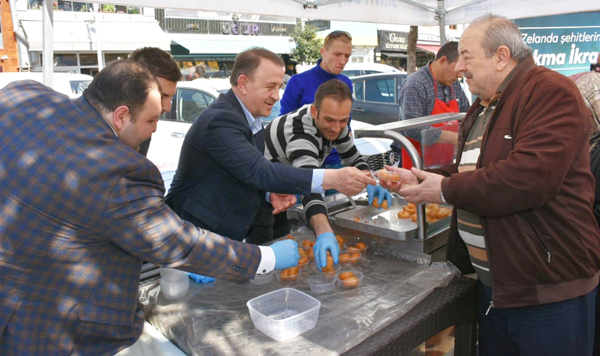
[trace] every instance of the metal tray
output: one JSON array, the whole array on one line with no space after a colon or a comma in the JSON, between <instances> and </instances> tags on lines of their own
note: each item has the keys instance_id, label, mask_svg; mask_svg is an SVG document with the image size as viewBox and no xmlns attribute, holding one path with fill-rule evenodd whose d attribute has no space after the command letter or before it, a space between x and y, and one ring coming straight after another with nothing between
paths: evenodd
<instances>
[{"instance_id":1,"label":"metal tray","mask_svg":"<svg viewBox=\"0 0 600 356\"><path fill-rule=\"evenodd\" d=\"M337 214L335 216L335 223L340 226L357 231L371 234L398 240L404 240L417 237L417 223L407 219L401 219L397 217L398 212L408 203L402 199L395 198L393 206L388 210L376 208L372 206L364 206ZM449 226L450 218L448 217L426 225L428 231L433 231ZM439 205L443 207L450 207L445 205Z\"/></svg>"}]
</instances>

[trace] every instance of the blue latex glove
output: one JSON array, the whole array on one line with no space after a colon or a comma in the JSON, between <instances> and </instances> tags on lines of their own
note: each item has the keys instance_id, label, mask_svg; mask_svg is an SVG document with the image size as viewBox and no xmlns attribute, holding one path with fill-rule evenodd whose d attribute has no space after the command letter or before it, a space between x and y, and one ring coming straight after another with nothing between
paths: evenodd
<instances>
[{"instance_id":1,"label":"blue latex glove","mask_svg":"<svg viewBox=\"0 0 600 356\"><path fill-rule=\"evenodd\" d=\"M339 251L339 246L337 240L332 232L328 232L322 234L317 237L317 241L313 247L313 250L316 264L319 270L327 265L327 250L329 250L333 258L334 264L338 265Z\"/></svg>"},{"instance_id":2,"label":"blue latex glove","mask_svg":"<svg viewBox=\"0 0 600 356\"><path fill-rule=\"evenodd\" d=\"M188 275L194 282L203 284L206 283L210 283L216 280L215 279L215 278L205 276L198 274L192 273L188 273Z\"/></svg>"},{"instance_id":3,"label":"blue latex glove","mask_svg":"<svg viewBox=\"0 0 600 356\"><path fill-rule=\"evenodd\" d=\"M286 239L281 241L276 242L268 247L271 247L274 253L276 258L275 265L275 269L284 269L293 267L298 265L299 258L298 245L296 241L290 239Z\"/></svg>"},{"instance_id":4,"label":"blue latex glove","mask_svg":"<svg viewBox=\"0 0 600 356\"><path fill-rule=\"evenodd\" d=\"M392 197L388 190L383 188L379 185L368 185L367 188L368 199L369 205L372 205L374 198L378 198L378 201L381 206L384 200L388 200L388 207L391 207L393 203Z\"/></svg>"}]
</instances>

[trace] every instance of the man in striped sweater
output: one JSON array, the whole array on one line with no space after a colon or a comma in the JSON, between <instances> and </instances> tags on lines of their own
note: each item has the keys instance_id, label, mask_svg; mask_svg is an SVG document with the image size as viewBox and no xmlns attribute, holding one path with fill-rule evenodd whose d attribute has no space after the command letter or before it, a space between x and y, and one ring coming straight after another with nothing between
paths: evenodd
<instances>
[{"instance_id":1,"label":"man in striped sweater","mask_svg":"<svg viewBox=\"0 0 600 356\"><path fill-rule=\"evenodd\" d=\"M356 167L369 175L369 167L355 146L348 127L348 123L352 106L352 94L348 86L340 80L332 79L320 85L315 95L315 103L307 104L295 111L277 118L266 127L265 150L265 157L270 161L302 168L319 168L334 148L338 151L343 165ZM318 239L325 234L333 234L327 218L327 208L320 194L311 194L304 197L303 201L306 218L313 228ZM381 187L377 187L383 201L383 194L389 198L391 205L391 195L385 193Z\"/></svg>"}]
</instances>

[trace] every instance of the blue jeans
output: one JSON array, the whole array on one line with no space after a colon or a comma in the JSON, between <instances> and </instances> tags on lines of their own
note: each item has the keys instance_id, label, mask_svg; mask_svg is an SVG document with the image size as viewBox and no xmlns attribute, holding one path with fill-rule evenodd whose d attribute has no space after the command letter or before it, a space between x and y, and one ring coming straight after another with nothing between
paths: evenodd
<instances>
[{"instance_id":1,"label":"blue jeans","mask_svg":"<svg viewBox=\"0 0 600 356\"><path fill-rule=\"evenodd\" d=\"M592 356L594 336L596 288L591 292L582 296L560 302L520 308L493 308L485 315L491 299L491 288L487 287L480 283L479 308L479 356L505 355L512 356Z\"/></svg>"}]
</instances>

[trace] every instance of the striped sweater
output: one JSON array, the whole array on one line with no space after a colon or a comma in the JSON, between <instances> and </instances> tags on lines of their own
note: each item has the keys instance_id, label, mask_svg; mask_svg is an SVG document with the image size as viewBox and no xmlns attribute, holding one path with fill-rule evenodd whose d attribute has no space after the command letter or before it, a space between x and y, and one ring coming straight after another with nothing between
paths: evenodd
<instances>
[{"instance_id":1,"label":"striped sweater","mask_svg":"<svg viewBox=\"0 0 600 356\"><path fill-rule=\"evenodd\" d=\"M266 128L265 147L265 157L270 161L301 168L320 168L334 147L339 153L343 166L353 166L362 170L369 170L368 166L356 148L348 127L344 129L337 140L330 141L322 136L315 125L310 109L312 104L306 104L297 110L274 119ZM304 197L303 201L307 222L314 215L320 213L327 214L327 209L321 195L314 193Z\"/></svg>"}]
</instances>

